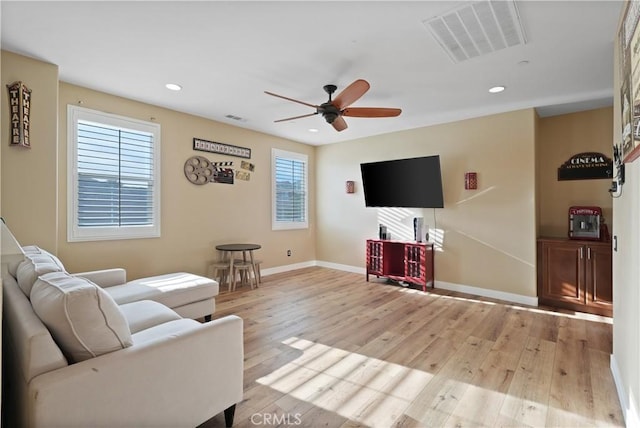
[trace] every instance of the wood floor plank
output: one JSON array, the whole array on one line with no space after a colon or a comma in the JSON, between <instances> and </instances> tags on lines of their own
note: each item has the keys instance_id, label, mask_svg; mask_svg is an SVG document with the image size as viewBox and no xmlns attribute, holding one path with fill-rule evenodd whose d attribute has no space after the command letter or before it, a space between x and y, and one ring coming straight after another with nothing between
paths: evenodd
<instances>
[{"instance_id":1,"label":"wood floor plank","mask_svg":"<svg viewBox=\"0 0 640 428\"><path fill-rule=\"evenodd\" d=\"M380 280L365 281L364 275L342 272L325 268L312 267L264 277L260 288L239 287L235 292L223 292L217 297L215 319L233 313L244 319L244 400L237 405L234 427L287 426L342 428L369 427L458 427L625 426L609 367L612 342L612 324L607 319L587 318L574 314L516 305L439 289L423 291ZM217 415L199 428L224 427L224 417Z\"/></svg>"},{"instance_id":2,"label":"wood floor plank","mask_svg":"<svg viewBox=\"0 0 640 428\"><path fill-rule=\"evenodd\" d=\"M541 311L536 314L533 320L533 324L530 333L532 337L536 337L551 342L557 342L560 322L562 317L554 313L545 313Z\"/></svg>"},{"instance_id":3,"label":"wood floor plank","mask_svg":"<svg viewBox=\"0 0 640 428\"><path fill-rule=\"evenodd\" d=\"M490 306L481 302L462 302L458 301L457 303L464 312L460 313L456 313L456 318L448 325L448 330L457 330L465 333L465 336L469 335L471 331L479 325L482 325L487 317L492 306ZM446 336L448 332L443 332L441 336Z\"/></svg>"},{"instance_id":4,"label":"wood floor plank","mask_svg":"<svg viewBox=\"0 0 640 428\"><path fill-rule=\"evenodd\" d=\"M545 425L548 405L548 400L553 370L553 364L555 357L555 343L535 337L529 337L522 353L512 380L509 386L500 414L507 421L518 421L527 426L541 427Z\"/></svg>"},{"instance_id":5,"label":"wood floor plank","mask_svg":"<svg viewBox=\"0 0 640 428\"><path fill-rule=\"evenodd\" d=\"M493 305L490 309L483 323L474 326L471 331L472 335L486 340L495 341L501 333L505 325L504 320L513 309L511 307L504 305Z\"/></svg>"},{"instance_id":6,"label":"wood floor plank","mask_svg":"<svg viewBox=\"0 0 640 428\"><path fill-rule=\"evenodd\" d=\"M489 352L472 380L470 385L460 399L446 424L455 426L466 419L483 426L493 426L499 414L505 398L506 393L512 381L517 363L511 354L497 350L493 347Z\"/></svg>"},{"instance_id":7,"label":"wood floor plank","mask_svg":"<svg viewBox=\"0 0 640 428\"><path fill-rule=\"evenodd\" d=\"M473 337L469 337L449 359L442 368L419 394L405 413L428 426L442 426L452 413L469 386L471 381L492 347L492 342Z\"/></svg>"},{"instance_id":8,"label":"wood floor plank","mask_svg":"<svg viewBox=\"0 0 640 428\"><path fill-rule=\"evenodd\" d=\"M445 300L439 307L430 307L429 314L421 314L422 321L418 321L414 324L420 325L415 331L406 330L387 342L388 347L380 349L379 357L387 361L405 365L409 367L416 367L411 363L417 359L420 364L424 364L428 359L428 354L433 353L434 349L427 351L428 347L439 338L438 334L445 329L448 321L443 315L448 310L450 301ZM429 364L435 364L431 371L435 371L439 362L443 361L436 356ZM456 347L449 347L452 352Z\"/></svg>"},{"instance_id":9,"label":"wood floor plank","mask_svg":"<svg viewBox=\"0 0 640 428\"><path fill-rule=\"evenodd\" d=\"M594 408L593 387L591 379L591 371L590 354L588 350L587 341L576 339L578 337L586 337L586 331L571 322L563 322L564 326L560 331L556 349L549 399L549 406L546 424L552 426L591 426L594 419Z\"/></svg>"},{"instance_id":10,"label":"wood floor plank","mask_svg":"<svg viewBox=\"0 0 640 428\"><path fill-rule=\"evenodd\" d=\"M588 345L590 349L596 349L603 352L610 353L613 345L612 328L608 323L598 322L588 322L586 328Z\"/></svg>"}]
</instances>

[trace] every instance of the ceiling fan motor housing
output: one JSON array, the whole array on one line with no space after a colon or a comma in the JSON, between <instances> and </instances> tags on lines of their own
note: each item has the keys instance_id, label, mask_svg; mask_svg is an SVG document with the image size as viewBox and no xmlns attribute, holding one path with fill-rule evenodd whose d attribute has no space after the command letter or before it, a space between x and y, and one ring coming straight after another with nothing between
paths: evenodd
<instances>
[{"instance_id":1,"label":"ceiling fan motor housing","mask_svg":"<svg viewBox=\"0 0 640 428\"><path fill-rule=\"evenodd\" d=\"M340 114L340 110L330 102L322 103L318 109L318 112L322 114L325 119L328 123L332 124L335 120Z\"/></svg>"}]
</instances>

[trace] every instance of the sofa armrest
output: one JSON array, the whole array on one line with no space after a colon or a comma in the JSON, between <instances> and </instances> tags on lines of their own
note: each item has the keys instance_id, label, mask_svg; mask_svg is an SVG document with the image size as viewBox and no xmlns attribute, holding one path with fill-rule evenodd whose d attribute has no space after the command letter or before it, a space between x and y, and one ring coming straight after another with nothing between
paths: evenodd
<instances>
[{"instance_id":1,"label":"sofa armrest","mask_svg":"<svg viewBox=\"0 0 640 428\"><path fill-rule=\"evenodd\" d=\"M203 324L194 325L187 330L87 360L38 376L30 382L28 394L30 417L27 426L93 426L159 426L194 427L242 400L243 382L243 320L232 315Z\"/></svg>"},{"instance_id":2,"label":"sofa armrest","mask_svg":"<svg viewBox=\"0 0 640 428\"><path fill-rule=\"evenodd\" d=\"M122 268L111 268L113 269L108 269L71 274L74 276L85 278L104 288L119 285L126 284L126 270Z\"/></svg>"}]
</instances>

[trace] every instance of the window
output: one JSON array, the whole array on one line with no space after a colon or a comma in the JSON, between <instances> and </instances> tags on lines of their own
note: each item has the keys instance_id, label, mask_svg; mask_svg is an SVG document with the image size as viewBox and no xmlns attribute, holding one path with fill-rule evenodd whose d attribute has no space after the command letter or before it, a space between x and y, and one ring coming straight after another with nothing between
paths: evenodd
<instances>
[{"instance_id":1,"label":"window","mask_svg":"<svg viewBox=\"0 0 640 428\"><path fill-rule=\"evenodd\" d=\"M307 190L308 176L308 157L302 154L272 149L272 229L275 230L308 228L308 194Z\"/></svg>"},{"instance_id":2,"label":"window","mask_svg":"<svg viewBox=\"0 0 640 428\"><path fill-rule=\"evenodd\" d=\"M88 241L92 240L160 237L160 125L82 108L70 105L68 111L68 241Z\"/></svg>"}]
</instances>

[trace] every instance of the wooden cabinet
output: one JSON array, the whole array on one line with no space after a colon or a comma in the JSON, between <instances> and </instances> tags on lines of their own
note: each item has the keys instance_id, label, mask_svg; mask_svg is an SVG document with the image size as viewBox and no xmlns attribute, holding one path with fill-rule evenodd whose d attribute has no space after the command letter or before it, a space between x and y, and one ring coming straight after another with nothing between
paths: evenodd
<instances>
[{"instance_id":1,"label":"wooden cabinet","mask_svg":"<svg viewBox=\"0 0 640 428\"><path fill-rule=\"evenodd\" d=\"M540 304L608 316L612 316L612 257L611 244L607 242L591 241L581 241L562 239L538 239L538 298Z\"/></svg>"},{"instance_id":2,"label":"wooden cabinet","mask_svg":"<svg viewBox=\"0 0 640 428\"><path fill-rule=\"evenodd\" d=\"M366 240L366 278L368 282L370 274L379 277L385 277L399 281L404 281L422 286L422 290L426 291L427 286L434 287L434 252L432 243L424 243L382 240Z\"/></svg>"}]
</instances>

